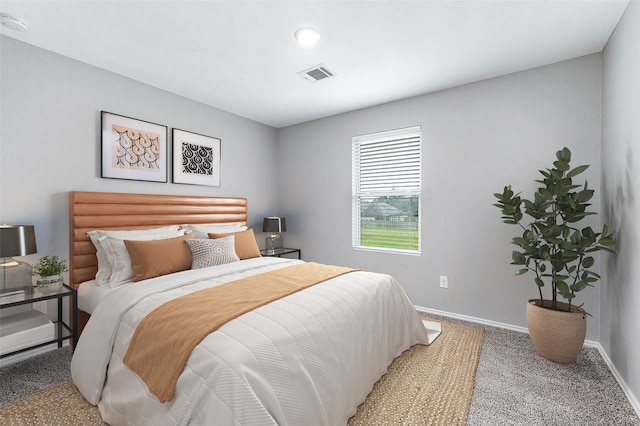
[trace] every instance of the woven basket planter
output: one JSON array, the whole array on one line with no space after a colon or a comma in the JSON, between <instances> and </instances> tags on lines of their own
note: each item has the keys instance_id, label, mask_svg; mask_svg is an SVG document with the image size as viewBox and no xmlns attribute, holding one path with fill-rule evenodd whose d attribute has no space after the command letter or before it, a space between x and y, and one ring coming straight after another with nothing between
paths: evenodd
<instances>
[{"instance_id":1,"label":"woven basket planter","mask_svg":"<svg viewBox=\"0 0 640 426\"><path fill-rule=\"evenodd\" d=\"M540 299L531 299L527 305L527 324L530 336L537 352L546 359L563 364L573 363L580 353L583 346L586 334L586 313L580 308L572 306L570 312L567 311L569 305L558 301L557 305L561 310L550 310L551 300L544 300L543 308Z\"/></svg>"}]
</instances>

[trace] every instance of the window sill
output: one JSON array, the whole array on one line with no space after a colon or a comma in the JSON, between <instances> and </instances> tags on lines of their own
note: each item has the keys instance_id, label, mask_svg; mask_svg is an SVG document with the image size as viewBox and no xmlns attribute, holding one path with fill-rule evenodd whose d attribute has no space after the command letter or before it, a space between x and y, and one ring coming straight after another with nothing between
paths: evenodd
<instances>
[{"instance_id":1,"label":"window sill","mask_svg":"<svg viewBox=\"0 0 640 426\"><path fill-rule=\"evenodd\" d=\"M413 250L396 249L388 248L369 247L359 246L352 246L353 251L361 251L382 253L391 254L402 255L417 256L421 256L421 251Z\"/></svg>"}]
</instances>

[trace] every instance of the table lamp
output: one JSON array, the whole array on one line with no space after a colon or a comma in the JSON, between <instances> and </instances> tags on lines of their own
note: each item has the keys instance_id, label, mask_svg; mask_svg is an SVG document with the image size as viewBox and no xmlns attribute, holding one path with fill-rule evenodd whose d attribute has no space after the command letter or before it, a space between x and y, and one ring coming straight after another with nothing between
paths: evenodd
<instances>
[{"instance_id":1,"label":"table lamp","mask_svg":"<svg viewBox=\"0 0 640 426\"><path fill-rule=\"evenodd\" d=\"M272 217L264 218L263 223L263 232L267 232L271 235L265 238L265 248L269 254L273 253L278 249L284 248L283 237L279 234L286 231L286 223L285 218L281 217Z\"/></svg>"},{"instance_id":2,"label":"table lamp","mask_svg":"<svg viewBox=\"0 0 640 426\"><path fill-rule=\"evenodd\" d=\"M4 290L9 287L17 287L32 286L32 280L31 275L32 267L28 264L11 258L15 256L24 256L38 252L37 251L34 226L30 225L6 225L0 225L0 265L2 282L0 284L0 290Z\"/></svg>"}]
</instances>

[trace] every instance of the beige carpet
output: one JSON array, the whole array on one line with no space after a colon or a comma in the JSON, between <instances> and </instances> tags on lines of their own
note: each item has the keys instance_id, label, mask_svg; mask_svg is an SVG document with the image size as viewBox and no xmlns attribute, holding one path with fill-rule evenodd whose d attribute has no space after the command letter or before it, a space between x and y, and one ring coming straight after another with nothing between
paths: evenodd
<instances>
[{"instance_id":1,"label":"beige carpet","mask_svg":"<svg viewBox=\"0 0 640 426\"><path fill-rule=\"evenodd\" d=\"M485 330L443 322L442 333L431 346L416 346L405 352L393 362L388 371L376 384L364 403L360 405L355 416L349 420L349 425L452 425L465 425L473 391L475 375ZM85 401L70 381L0 407L0 425L22 426L33 425L103 425L99 410Z\"/></svg>"}]
</instances>

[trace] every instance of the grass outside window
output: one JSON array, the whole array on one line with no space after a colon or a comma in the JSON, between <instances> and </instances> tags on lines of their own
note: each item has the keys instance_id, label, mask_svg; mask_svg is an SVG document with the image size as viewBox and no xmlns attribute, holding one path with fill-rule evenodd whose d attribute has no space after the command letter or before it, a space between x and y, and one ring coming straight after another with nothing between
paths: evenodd
<instances>
[{"instance_id":1,"label":"grass outside window","mask_svg":"<svg viewBox=\"0 0 640 426\"><path fill-rule=\"evenodd\" d=\"M419 246L418 229L411 230L405 229L400 230L395 228L365 228L361 228L360 239L361 246L387 248L407 250L418 250Z\"/></svg>"}]
</instances>

